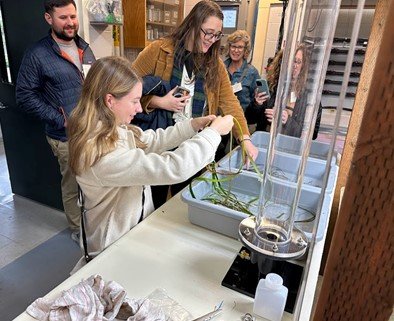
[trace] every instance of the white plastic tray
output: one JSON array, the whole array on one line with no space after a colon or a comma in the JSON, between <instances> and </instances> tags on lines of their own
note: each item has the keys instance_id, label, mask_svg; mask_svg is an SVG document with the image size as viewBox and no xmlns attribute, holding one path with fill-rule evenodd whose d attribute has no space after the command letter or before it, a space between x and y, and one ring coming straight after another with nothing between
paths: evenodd
<instances>
[{"instance_id":1,"label":"white plastic tray","mask_svg":"<svg viewBox=\"0 0 394 321\"><path fill-rule=\"evenodd\" d=\"M203 181L198 181L193 184L193 192L196 198L193 198L188 188L183 191L181 195L182 200L187 203L188 207L189 220L192 223L234 238L238 239L238 233L239 223L249 215L220 205L215 205L208 201L203 199L213 192L212 183ZM244 200L250 200L259 196L260 192L261 184L257 176L246 173L241 173L231 181L231 191ZM315 188L310 188L306 185L302 190L300 198L299 207L303 207L315 212L318 205L320 194L320 190ZM320 222L317 232L317 241L321 240L327 225L332 203L332 197L333 193L325 193L324 197ZM305 232L306 236L310 239L312 236L312 232L314 221L307 223L296 223L296 226ZM252 213L257 215L258 207L258 201L256 201L254 206L249 207ZM223 188L228 188L229 182L221 182ZM211 173L205 173L202 177L210 177ZM285 189L290 187L282 185L279 187ZM296 218L300 218L300 214Z\"/></svg>"},{"instance_id":2,"label":"white plastic tray","mask_svg":"<svg viewBox=\"0 0 394 321\"><path fill-rule=\"evenodd\" d=\"M279 134L278 135L276 141L277 150L282 152L296 155L300 157L300 150L302 141L300 138ZM309 153L309 158L315 158L327 161L328 154L330 146L329 144L317 141L312 141ZM254 145L259 148L268 149L268 146L270 137L270 133L263 131L255 131L251 136L251 140Z\"/></svg>"},{"instance_id":3,"label":"white plastic tray","mask_svg":"<svg viewBox=\"0 0 394 321\"><path fill-rule=\"evenodd\" d=\"M285 181L295 182L297 171L302 157L285 153L276 153L273 162L275 167L274 172L277 177L281 178ZM315 158L308 158L304 174L303 184L314 187L322 188L326 166L326 162ZM241 168L242 160L241 149L238 147L218 162L218 166L224 169L237 170ZM338 166L332 163L326 189L326 192L331 193L335 186L336 177L338 172ZM259 153L257 158L255 161L257 167L260 172L263 173L266 162L267 150L259 148ZM258 175L253 166L249 165L249 169L242 165L242 170L253 174Z\"/></svg>"}]
</instances>

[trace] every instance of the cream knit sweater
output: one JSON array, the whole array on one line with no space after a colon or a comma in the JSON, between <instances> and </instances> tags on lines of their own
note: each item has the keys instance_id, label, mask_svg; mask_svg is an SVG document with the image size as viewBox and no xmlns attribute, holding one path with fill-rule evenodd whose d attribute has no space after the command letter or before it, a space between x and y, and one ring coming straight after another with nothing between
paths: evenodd
<instances>
[{"instance_id":1,"label":"cream knit sweater","mask_svg":"<svg viewBox=\"0 0 394 321\"><path fill-rule=\"evenodd\" d=\"M143 193L145 194L144 211L144 218L154 210L149 185L167 185L181 182L189 178L213 160L217 148L221 139L217 131L209 127L196 134L191 125L190 120L186 120L164 130L160 129L156 131L150 130L142 132L141 140L149 146L144 150L136 147L133 133L125 128L118 127L119 140L114 151L106 155L96 164L77 176L77 180L85 196L85 207L87 211L85 218L85 229L87 237L87 245L89 254L96 255L118 239L136 225L141 217ZM174 151L168 151L178 146Z\"/></svg>"}]
</instances>

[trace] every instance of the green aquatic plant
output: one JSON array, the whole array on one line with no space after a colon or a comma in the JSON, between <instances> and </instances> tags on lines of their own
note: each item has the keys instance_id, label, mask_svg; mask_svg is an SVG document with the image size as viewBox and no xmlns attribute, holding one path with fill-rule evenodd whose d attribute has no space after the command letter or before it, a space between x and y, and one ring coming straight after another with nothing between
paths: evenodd
<instances>
[{"instance_id":1,"label":"green aquatic plant","mask_svg":"<svg viewBox=\"0 0 394 321\"><path fill-rule=\"evenodd\" d=\"M212 192L201 200L212 202L211 203L224 206L231 209L242 212L249 215L254 215L250 210L251 205L258 201L258 196L254 197L248 201L242 201L238 199L237 195L232 192L232 181L242 170L246 157L248 158L250 163L258 175L261 175L260 171L252 158L248 154L242 143L241 146L241 160L239 168L237 170L231 169L229 163L229 169L219 169L215 161L206 166L207 171L211 173L211 178L207 177L196 177L189 185L189 190L192 197L196 199L193 189L193 181L203 181L212 185ZM232 133L230 135L230 157L234 150L232 144L233 140ZM234 117L234 121L240 132L240 136L243 136L241 127L238 121ZM227 182L227 187L223 186L222 182Z\"/></svg>"},{"instance_id":2,"label":"green aquatic plant","mask_svg":"<svg viewBox=\"0 0 394 321\"><path fill-rule=\"evenodd\" d=\"M316 214L312 211L311 210L301 206L298 206L298 209L302 210L310 214L310 217L309 217L305 219L300 220L296 220L293 222L298 223L304 223L313 222L316 216ZM287 213L281 213L275 218L278 219L279 219L283 217Z\"/></svg>"},{"instance_id":3,"label":"green aquatic plant","mask_svg":"<svg viewBox=\"0 0 394 321\"><path fill-rule=\"evenodd\" d=\"M212 192L200 200L205 201L244 213L250 216L254 215L251 210L251 206L257 206L256 202L259 200L259 196L256 196L247 201L243 201L238 198L236 194L232 192L232 180L241 173L247 157L253 170L258 176L261 181L263 176L255 162L246 151L243 144L241 144L241 161L239 167L235 170L229 165L229 169L218 168L217 163L216 162L212 162L206 166L207 171L211 173L211 177L195 177L189 185L189 190L192 197L196 199L195 193L193 191L193 181L204 181L212 186ZM311 215L306 219L294 221L297 223L303 223L312 222L315 218L316 215L310 210L299 206L298 208L304 210ZM275 168L273 173L276 177L288 180L290 180L282 170ZM232 144L233 140L232 133L230 135L230 149L229 158L234 152ZM240 132L240 136L243 137L241 127L238 121L234 117L234 121ZM281 213L275 219L280 219L287 213ZM226 186L222 186L224 182L227 182Z\"/></svg>"}]
</instances>

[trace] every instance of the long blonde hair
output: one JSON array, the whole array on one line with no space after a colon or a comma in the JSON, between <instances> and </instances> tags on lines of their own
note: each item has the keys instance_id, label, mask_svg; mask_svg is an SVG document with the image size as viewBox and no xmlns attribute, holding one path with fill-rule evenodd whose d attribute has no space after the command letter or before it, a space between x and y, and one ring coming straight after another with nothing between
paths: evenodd
<instances>
[{"instance_id":1,"label":"long blonde hair","mask_svg":"<svg viewBox=\"0 0 394 321\"><path fill-rule=\"evenodd\" d=\"M267 79L269 86L269 88L270 92L274 92L276 89L278 84L283 55L283 51L281 48L281 50L277 52L274 58L270 64L269 63L267 74Z\"/></svg>"},{"instance_id":2,"label":"long blonde hair","mask_svg":"<svg viewBox=\"0 0 394 321\"><path fill-rule=\"evenodd\" d=\"M107 106L105 102L105 98L107 94L112 94L116 99L120 99L129 93L141 80L132 69L130 63L127 59L119 57L106 57L100 59L93 64L84 82L80 99L69 120L68 125L69 165L73 173L77 175L82 171L95 164L104 156L114 150L118 137L117 125L114 113ZM128 124L128 128L133 131L136 141L137 147L144 148L147 146L140 139L140 131L134 126Z\"/></svg>"}]
</instances>

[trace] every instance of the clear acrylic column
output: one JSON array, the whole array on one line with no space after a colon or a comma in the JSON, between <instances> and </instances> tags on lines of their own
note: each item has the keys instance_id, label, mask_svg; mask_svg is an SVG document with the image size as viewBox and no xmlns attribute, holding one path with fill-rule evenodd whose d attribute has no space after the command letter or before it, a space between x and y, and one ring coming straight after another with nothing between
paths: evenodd
<instances>
[{"instance_id":1,"label":"clear acrylic column","mask_svg":"<svg viewBox=\"0 0 394 321\"><path fill-rule=\"evenodd\" d=\"M273 259L284 260L300 257L306 252L308 239L302 231L295 227L295 220L299 221L298 228L303 221L313 220L317 214L299 207L300 196L303 189L307 191L314 182L307 182L304 174L312 140L314 135L316 119L321 112L320 101L340 4L340 0L314 0L294 1L290 0L286 15L287 22L281 69L277 90L273 119L271 125L270 138L259 203L259 211L256 219L249 218L240 224L240 233L241 239L248 247ZM326 186L317 186L323 194Z\"/></svg>"}]
</instances>

